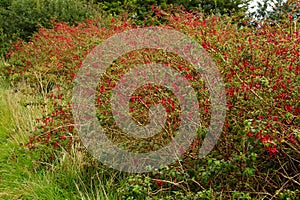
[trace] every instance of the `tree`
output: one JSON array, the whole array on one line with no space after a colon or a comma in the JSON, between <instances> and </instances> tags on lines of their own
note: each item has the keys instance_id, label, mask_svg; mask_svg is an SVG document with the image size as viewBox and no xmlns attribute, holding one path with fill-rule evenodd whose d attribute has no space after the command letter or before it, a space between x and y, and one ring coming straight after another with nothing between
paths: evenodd
<instances>
[{"instance_id":1,"label":"tree","mask_svg":"<svg viewBox=\"0 0 300 200\"><path fill-rule=\"evenodd\" d=\"M257 10L254 12L249 14L253 17L260 20L262 19L264 20L279 21L288 16L292 19L295 19L300 16L299 8L299 4L298 0L288 0L290 1L284 0L263 0L262 2L258 2Z\"/></svg>"},{"instance_id":2,"label":"tree","mask_svg":"<svg viewBox=\"0 0 300 200\"><path fill-rule=\"evenodd\" d=\"M240 12L240 11L245 12L247 7L250 0L92 0L96 2L103 4L105 10L109 11L115 14L119 14L120 10L124 10L129 12L136 11L137 15L147 13L151 10L151 6L154 5L160 6L166 9L167 5L184 6L187 10L198 9L206 14L213 14L211 13L223 15L225 14L230 15L233 13ZM122 9L117 8L122 6Z\"/></svg>"},{"instance_id":3,"label":"tree","mask_svg":"<svg viewBox=\"0 0 300 200\"><path fill-rule=\"evenodd\" d=\"M188 8L194 8L196 7L200 9L203 13L207 14L232 15L233 13L240 12L240 11L245 12L247 7L250 0L197 0L193 1L187 0L182 0L184 5Z\"/></svg>"}]
</instances>

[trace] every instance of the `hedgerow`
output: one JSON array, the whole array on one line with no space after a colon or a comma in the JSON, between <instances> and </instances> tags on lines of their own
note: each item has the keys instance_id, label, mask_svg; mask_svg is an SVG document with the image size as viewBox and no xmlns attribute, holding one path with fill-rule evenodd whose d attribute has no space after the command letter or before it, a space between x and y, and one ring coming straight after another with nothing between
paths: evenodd
<instances>
[{"instance_id":1,"label":"hedgerow","mask_svg":"<svg viewBox=\"0 0 300 200\"><path fill-rule=\"evenodd\" d=\"M178 162L168 167L164 167L151 174L147 174L128 176L128 183L117 191L125 198L147 198L176 195L180 198L195 196L202 198L210 198L222 195L229 195L237 198L266 197L292 198L299 194L300 142L300 103L300 93L299 31L298 24L287 17L285 22L277 26L263 25L255 29L250 28L245 20L242 27L232 22L233 18L197 15L184 11L174 11L167 15L162 15L160 10L156 10L156 16L165 18L169 23L161 26L174 29L184 33L202 45L212 56L225 81L227 102L227 111L226 120L222 135L214 149L208 156L202 159L197 159L197 152L202 141L201 135L194 142L190 148ZM40 154L42 160L50 161L58 158L61 148L68 149L69 144L80 143L76 131L71 110L71 91L74 78L87 54L102 41L113 35L135 27L127 20L112 19L108 26L103 27L100 20L94 19L72 26L62 23L55 23L53 29L41 29L34 35L29 43L17 42L7 56L10 66L5 68L4 73L17 88L20 83L30 85L26 91L32 94L39 90L50 103L49 112L41 121L41 125L32 135L27 145L30 151ZM207 90L200 77L186 61L175 55L155 50L146 50L131 52L116 60L101 81L95 104L98 108L99 123L106 126L107 133L115 143L121 144L133 151L149 151L166 142L170 135L157 137L152 142L136 140L116 134L118 130L113 121L109 103L111 91L122 74L135 65L153 62L159 62L176 70L192 82L198 93L201 123L204 127L203 134L209 122L210 103ZM170 108L170 133L174 133L172 127L178 123L176 116L177 105L173 95L169 92L166 96L159 95L156 100L149 98L149 95L162 92L160 88L147 86L146 91L151 88L152 93L138 91L131 105L133 116L147 115L147 110L154 101L165 102L165 108ZM152 149L145 149L145 143Z\"/></svg>"}]
</instances>

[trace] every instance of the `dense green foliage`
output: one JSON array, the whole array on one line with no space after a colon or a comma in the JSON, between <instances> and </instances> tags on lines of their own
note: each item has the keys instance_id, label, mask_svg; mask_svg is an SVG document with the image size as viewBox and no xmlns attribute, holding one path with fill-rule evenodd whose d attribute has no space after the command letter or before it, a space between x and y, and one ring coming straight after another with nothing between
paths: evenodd
<instances>
[{"instance_id":1,"label":"dense green foliage","mask_svg":"<svg viewBox=\"0 0 300 200\"><path fill-rule=\"evenodd\" d=\"M10 42L15 41L17 37L28 41L31 35L38 30L38 27L49 27L52 25L51 20L54 19L58 21L62 21L66 22L70 24L76 24L76 23L87 19L93 15L93 10L88 7L83 1L79 0L14 0L10 1L1 1L0 6L0 53L3 54L6 52L9 47Z\"/></svg>"},{"instance_id":2,"label":"dense green foliage","mask_svg":"<svg viewBox=\"0 0 300 200\"><path fill-rule=\"evenodd\" d=\"M241 12L245 12L248 4L249 0L233 0L235 1L219 0L214 1L208 0L197 0L193 1L187 0L117 0L119 1L113 0L98 0L97 2L102 4L104 9L109 12L113 14L118 14L122 13L127 12L132 16L139 19L139 20L143 20L153 14L151 11L151 7L153 11L153 5L158 6L165 9L169 6L179 6L183 7L187 10L197 10L206 14L212 14L212 13L221 15L225 14L230 15L234 13Z\"/></svg>"},{"instance_id":3,"label":"dense green foliage","mask_svg":"<svg viewBox=\"0 0 300 200\"><path fill-rule=\"evenodd\" d=\"M196 4L198 8L199 7L202 12L210 14L215 13L213 14L225 15L223 14L231 15L235 13L241 12L245 12L248 5L249 0L235 0L231 1L225 0L213 0L215 1L207 0L198 0L194 1L184 1L186 2L190 2L195 8Z\"/></svg>"}]
</instances>

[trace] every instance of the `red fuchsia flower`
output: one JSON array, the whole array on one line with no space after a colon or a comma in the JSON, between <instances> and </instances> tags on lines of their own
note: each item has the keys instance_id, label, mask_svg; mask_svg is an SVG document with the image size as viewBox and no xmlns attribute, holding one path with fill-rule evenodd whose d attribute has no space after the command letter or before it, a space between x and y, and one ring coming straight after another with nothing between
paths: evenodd
<instances>
[{"instance_id":1,"label":"red fuchsia flower","mask_svg":"<svg viewBox=\"0 0 300 200\"><path fill-rule=\"evenodd\" d=\"M292 106L291 105L287 105L286 104L285 109L287 112L291 112L292 110Z\"/></svg>"},{"instance_id":2,"label":"red fuchsia flower","mask_svg":"<svg viewBox=\"0 0 300 200\"><path fill-rule=\"evenodd\" d=\"M232 104L228 103L227 106L228 109L231 109L233 107ZM204 108L206 113L208 113L208 110L205 106Z\"/></svg>"},{"instance_id":3,"label":"red fuchsia flower","mask_svg":"<svg viewBox=\"0 0 300 200\"><path fill-rule=\"evenodd\" d=\"M267 147L266 150L269 151L270 155L271 158L274 154L274 157L278 151L276 148L275 144L273 147Z\"/></svg>"},{"instance_id":4,"label":"red fuchsia flower","mask_svg":"<svg viewBox=\"0 0 300 200\"><path fill-rule=\"evenodd\" d=\"M263 143L272 143L272 138L268 135L264 136L260 136L260 142Z\"/></svg>"},{"instance_id":5,"label":"red fuchsia flower","mask_svg":"<svg viewBox=\"0 0 300 200\"><path fill-rule=\"evenodd\" d=\"M102 105L102 103L101 98L97 98L97 101L98 105Z\"/></svg>"},{"instance_id":6,"label":"red fuchsia flower","mask_svg":"<svg viewBox=\"0 0 300 200\"><path fill-rule=\"evenodd\" d=\"M192 112L191 111L188 115L188 117L191 121L193 117L193 116Z\"/></svg>"},{"instance_id":7,"label":"red fuchsia flower","mask_svg":"<svg viewBox=\"0 0 300 200\"><path fill-rule=\"evenodd\" d=\"M296 139L294 135L295 134L289 134L288 139L289 137L290 142L295 145L296 145Z\"/></svg>"},{"instance_id":8,"label":"red fuchsia flower","mask_svg":"<svg viewBox=\"0 0 300 200\"><path fill-rule=\"evenodd\" d=\"M53 147L58 147L59 145L60 144L56 141L53 145L55 146Z\"/></svg>"},{"instance_id":9,"label":"red fuchsia flower","mask_svg":"<svg viewBox=\"0 0 300 200\"><path fill-rule=\"evenodd\" d=\"M263 119L263 117L264 116L260 115L258 117L259 120Z\"/></svg>"},{"instance_id":10,"label":"red fuchsia flower","mask_svg":"<svg viewBox=\"0 0 300 200\"><path fill-rule=\"evenodd\" d=\"M71 73L70 76L72 79L77 75L75 73Z\"/></svg>"},{"instance_id":11,"label":"red fuchsia flower","mask_svg":"<svg viewBox=\"0 0 300 200\"><path fill-rule=\"evenodd\" d=\"M206 50L209 50L209 45L203 41L202 43L202 47Z\"/></svg>"},{"instance_id":12,"label":"red fuchsia flower","mask_svg":"<svg viewBox=\"0 0 300 200\"><path fill-rule=\"evenodd\" d=\"M164 105L165 107L166 103L166 102L164 98L162 99L161 100L162 105Z\"/></svg>"},{"instance_id":13,"label":"red fuchsia flower","mask_svg":"<svg viewBox=\"0 0 300 200\"><path fill-rule=\"evenodd\" d=\"M206 106L204 106L204 110L207 115L209 112L208 107Z\"/></svg>"},{"instance_id":14,"label":"red fuchsia flower","mask_svg":"<svg viewBox=\"0 0 300 200\"><path fill-rule=\"evenodd\" d=\"M183 153L185 152L183 147L180 147L180 152Z\"/></svg>"},{"instance_id":15,"label":"red fuchsia flower","mask_svg":"<svg viewBox=\"0 0 300 200\"><path fill-rule=\"evenodd\" d=\"M228 94L232 97L234 94L234 89L230 88L232 89L229 89Z\"/></svg>"},{"instance_id":16,"label":"red fuchsia flower","mask_svg":"<svg viewBox=\"0 0 300 200\"><path fill-rule=\"evenodd\" d=\"M191 75L187 75L185 76L186 78L187 79L191 81L193 81L193 78L195 78Z\"/></svg>"},{"instance_id":17,"label":"red fuchsia flower","mask_svg":"<svg viewBox=\"0 0 300 200\"><path fill-rule=\"evenodd\" d=\"M154 10L155 9L155 5L153 4L152 3L151 9Z\"/></svg>"},{"instance_id":18,"label":"red fuchsia flower","mask_svg":"<svg viewBox=\"0 0 300 200\"><path fill-rule=\"evenodd\" d=\"M6 56L7 59L11 57L10 56L14 54L14 53L15 52L11 51L7 53Z\"/></svg>"},{"instance_id":19,"label":"red fuchsia flower","mask_svg":"<svg viewBox=\"0 0 300 200\"><path fill-rule=\"evenodd\" d=\"M66 136L64 135L60 137L60 139L65 140L66 138Z\"/></svg>"},{"instance_id":20,"label":"red fuchsia flower","mask_svg":"<svg viewBox=\"0 0 300 200\"><path fill-rule=\"evenodd\" d=\"M157 180L156 183L160 188L163 184L163 181L161 180Z\"/></svg>"}]
</instances>

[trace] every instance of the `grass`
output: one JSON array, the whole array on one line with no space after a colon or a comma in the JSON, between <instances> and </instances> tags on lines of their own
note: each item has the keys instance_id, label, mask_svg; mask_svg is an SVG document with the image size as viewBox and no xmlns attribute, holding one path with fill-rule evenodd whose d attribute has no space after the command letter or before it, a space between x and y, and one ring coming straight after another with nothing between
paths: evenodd
<instances>
[{"instance_id":1,"label":"grass","mask_svg":"<svg viewBox=\"0 0 300 200\"><path fill-rule=\"evenodd\" d=\"M30 179L32 179L32 174L33 164L31 161L34 155L30 155L25 146L23 145L27 142L30 131L34 130L35 124L35 118L41 116L41 112L39 108L26 108L21 105L21 101L27 100L29 98L19 93L14 93L7 85L4 80L1 80L0 89L0 97L1 95L0 104L0 152L1 150L0 159L0 199L17 199L22 197L26 193Z\"/></svg>"},{"instance_id":2,"label":"grass","mask_svg":"<svg viewBox=\"0 0 300 200\"><path fill-rule=\"evenodd\" d=\"M121 173L107 169L98 164L98 167L88 159L86 152L79 152L74 146L74 151L68 152L65 151L58 162L54 164L44 163L35 163L36 154L31 154L25 145L31 133L36 126L36 119L41 117L44 111L38 106L24 107L22 103L34 100L33 98L14 91L1 79L0 82L0 168L0 199L102 199L117 199L115 192L115 184L116 179L120 178Z\"/></svg>"}]
</instances>

